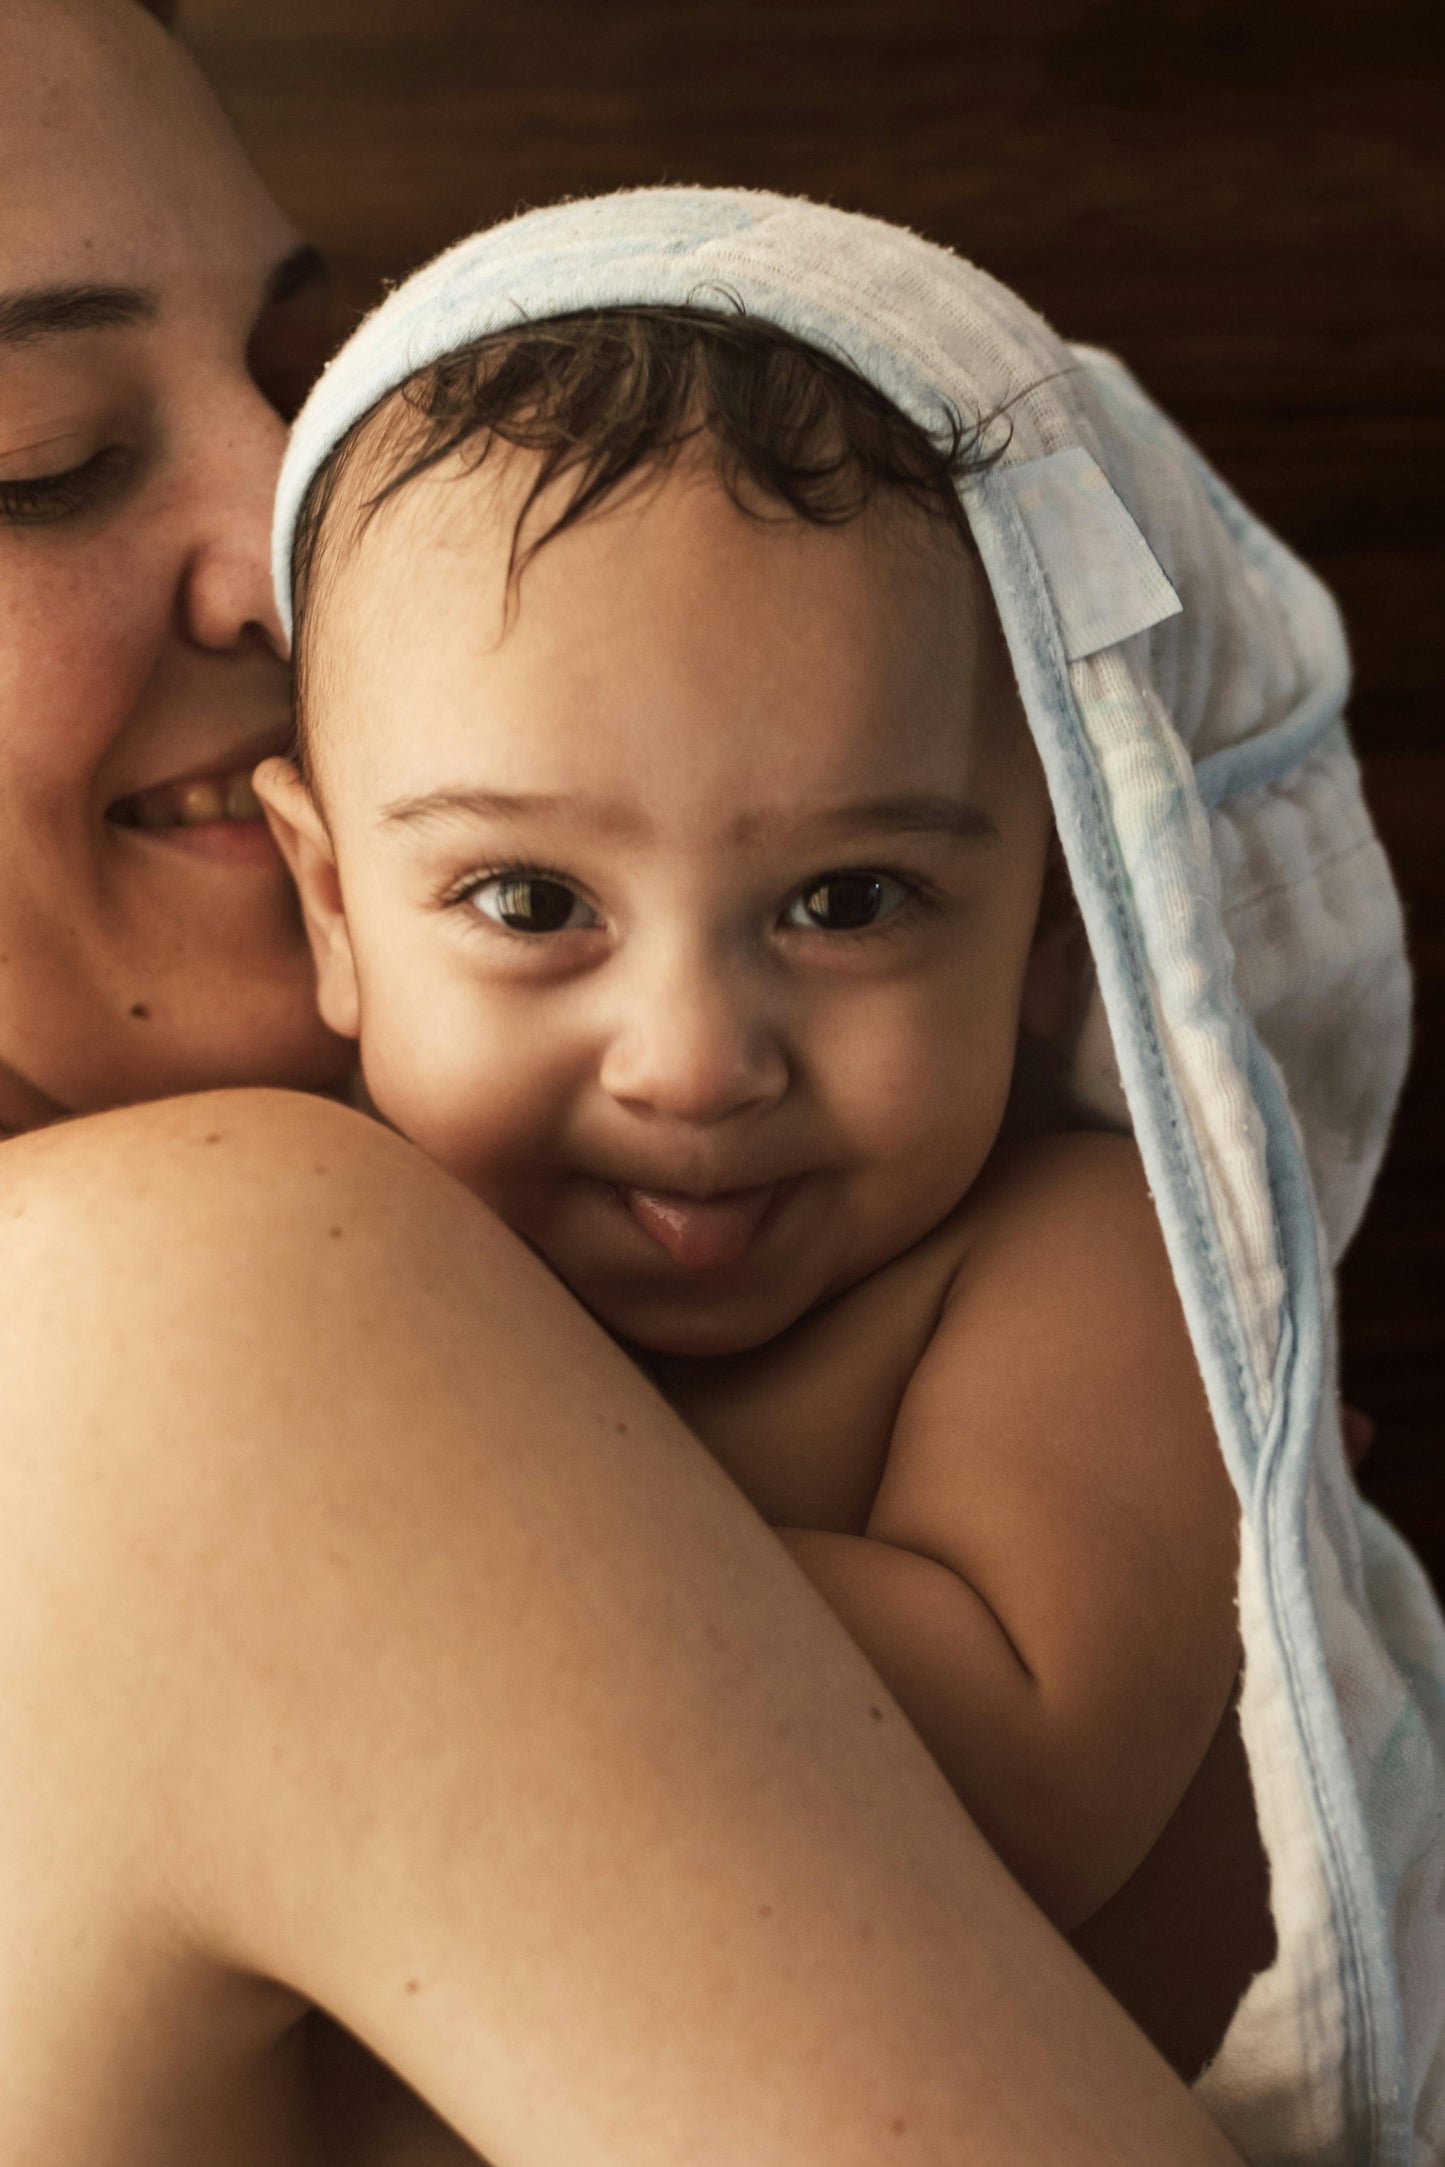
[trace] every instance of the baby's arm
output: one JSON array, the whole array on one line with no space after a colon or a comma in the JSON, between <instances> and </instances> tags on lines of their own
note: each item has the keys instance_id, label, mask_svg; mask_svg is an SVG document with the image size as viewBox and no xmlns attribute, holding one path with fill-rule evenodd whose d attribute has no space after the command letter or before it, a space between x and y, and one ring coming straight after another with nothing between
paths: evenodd
<instances>
[{"instance_id":1,"label":"baby's arm","mask_svg":"<svg viewBox=\"0 0 1445 2167\"><path fill-rule=\"evenodd\" d=\"M1226 1709L1240 1658L1234 1602L1238 1514L1135 1148L1117 1137L1054 1137L1020 1155L979 1200L979 1231L900 1408L880 1489L864 1535L781 1529L782 1539L872 1660L995 1849L1054 1922L1066 1930L1092 1915L1140 1863L1179 1803Z\"/></svg>"}]
</instances>

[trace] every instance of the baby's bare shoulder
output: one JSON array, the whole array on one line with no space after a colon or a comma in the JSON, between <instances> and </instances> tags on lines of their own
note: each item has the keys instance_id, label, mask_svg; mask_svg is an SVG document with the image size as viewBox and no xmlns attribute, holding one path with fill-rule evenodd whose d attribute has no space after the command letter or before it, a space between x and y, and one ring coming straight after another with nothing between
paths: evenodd
<instances>
[{"instance_id":1,"label":"baby's bare shoulder","mask_svg":"<svg viewBox=\"0 0 1445 2167\"><path fill-rule=\"evenodd\" d=\"M1031 1669L1117 1745L1134 1727L1131 1702L1153 1703L1158 1713L1199 1687L1198 1728L1217 1720L1238 1663L1233 1600L1238 1517L1143 1169L1131 1140L1083 1133L1039 1139L998 1163L977 1193L970 1242L954 1274L937 1329L904 1394L869 1532L938 1557L964 1575L993 1608Z\"/></svg>"},{"instance_id":2,"label":"baby's bare shoulder","mask_svg":"<svg viewBox=\"0 0 1445 2167\"><path fill-rule=\"evenodd\" d=\"M996 1240L1010 1231L1026 1239L1026 1230L1047 1222L1053 1235L1079 1222L1091 1233L1094 1213L1102 1209L1112 1225L1124 1221L1136 1228L1142 1212L1152 1234L1158 1229L1140 1155L1132 1137L1109 1132L1076 1129L1034 1137L996 1158L970 1199L975 1226Z\"/></svg>"}]
</instances>

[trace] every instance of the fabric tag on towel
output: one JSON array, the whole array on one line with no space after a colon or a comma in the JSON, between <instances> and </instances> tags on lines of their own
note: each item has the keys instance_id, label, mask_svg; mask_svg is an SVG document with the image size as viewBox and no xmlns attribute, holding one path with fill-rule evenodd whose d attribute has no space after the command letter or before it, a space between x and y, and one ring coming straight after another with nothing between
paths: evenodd
<instances>
[{"instance_id":1,"label":"fabric tag on towel","mask_svg":"<svg viewBox=\"0 0 1445 2167\"><path fill-rule=\"evenodd\" d=\"M1078 445L998 471L998 479L1009 488L1027 529L1051 592L1070 662L1082 660L1180 612L1183 605L1135 521L1091 454Z\"/></svg>"}]
</instances>

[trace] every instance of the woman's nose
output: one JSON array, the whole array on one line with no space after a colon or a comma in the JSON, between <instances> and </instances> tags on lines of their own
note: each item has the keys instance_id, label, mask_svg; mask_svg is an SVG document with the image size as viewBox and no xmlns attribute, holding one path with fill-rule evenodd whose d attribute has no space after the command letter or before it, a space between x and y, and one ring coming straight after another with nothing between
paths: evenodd
<instances>
[{"instance_id":1,"label":"woman's nose","mask_svg":"<svg viewBox=\"0 0 1445 2167\"><path fill-rule=\"evenodd\" d=\"M223 654L259 642L284 658L287 644L274 597L270 566L271 506L286 435L285 424L257 391L242 395L211 437L208 455L197 462L192 481L193 525L182 573L179 601L183 631L196 645Z\"/></svg>"},{"instance_id":2,"label":"woman's nose","mask_svg":"<svg viewBox=\"0 0 1445 2167\"><path fill-rule=\"evenodd\" d=\"M614 1014L601 1070L602 1087L622 1105L682 1121L713 1124L746 1109L776 1102L787 1090L790 1072L786 1048L776 1022L745 978L678 957L672 967L633 972L621 1011Z\"/></svg>"}]
</instances>

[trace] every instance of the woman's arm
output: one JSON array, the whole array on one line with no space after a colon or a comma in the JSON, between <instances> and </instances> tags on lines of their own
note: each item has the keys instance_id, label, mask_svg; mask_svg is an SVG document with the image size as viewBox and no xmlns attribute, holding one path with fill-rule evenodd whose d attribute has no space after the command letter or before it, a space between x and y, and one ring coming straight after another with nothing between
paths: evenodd
<instances>
[{"instance_id":1,"label":"woman's arm","mask_svg":"<svg viewBox=\"0 0 1445 2167\"><path fill-rule=\"evenodd\" d=\"M10 1992L0 2150L8 2160L179 2163L250 2159L215 2103L264 2063L278 2132L295 2105L283 2082L286 2028L309 2001L333 2011L490 2157L523 2167L1026 2167L1223 2167L1235 2156L1191 2097L1000 1866L858 1651L709 1456L528 1250L406 1145L339 1107L279 1095L232 1094L110 1115L7 1147L0 1204L8 1294L0 1318L7 1410L0 1499L9 1562L0 1595L1 1827ZM225 2036L225 2067L182 2085L189 2041ZM110 2123L83 2118L109 2087Z\"/></svg>"}]
</instances>

